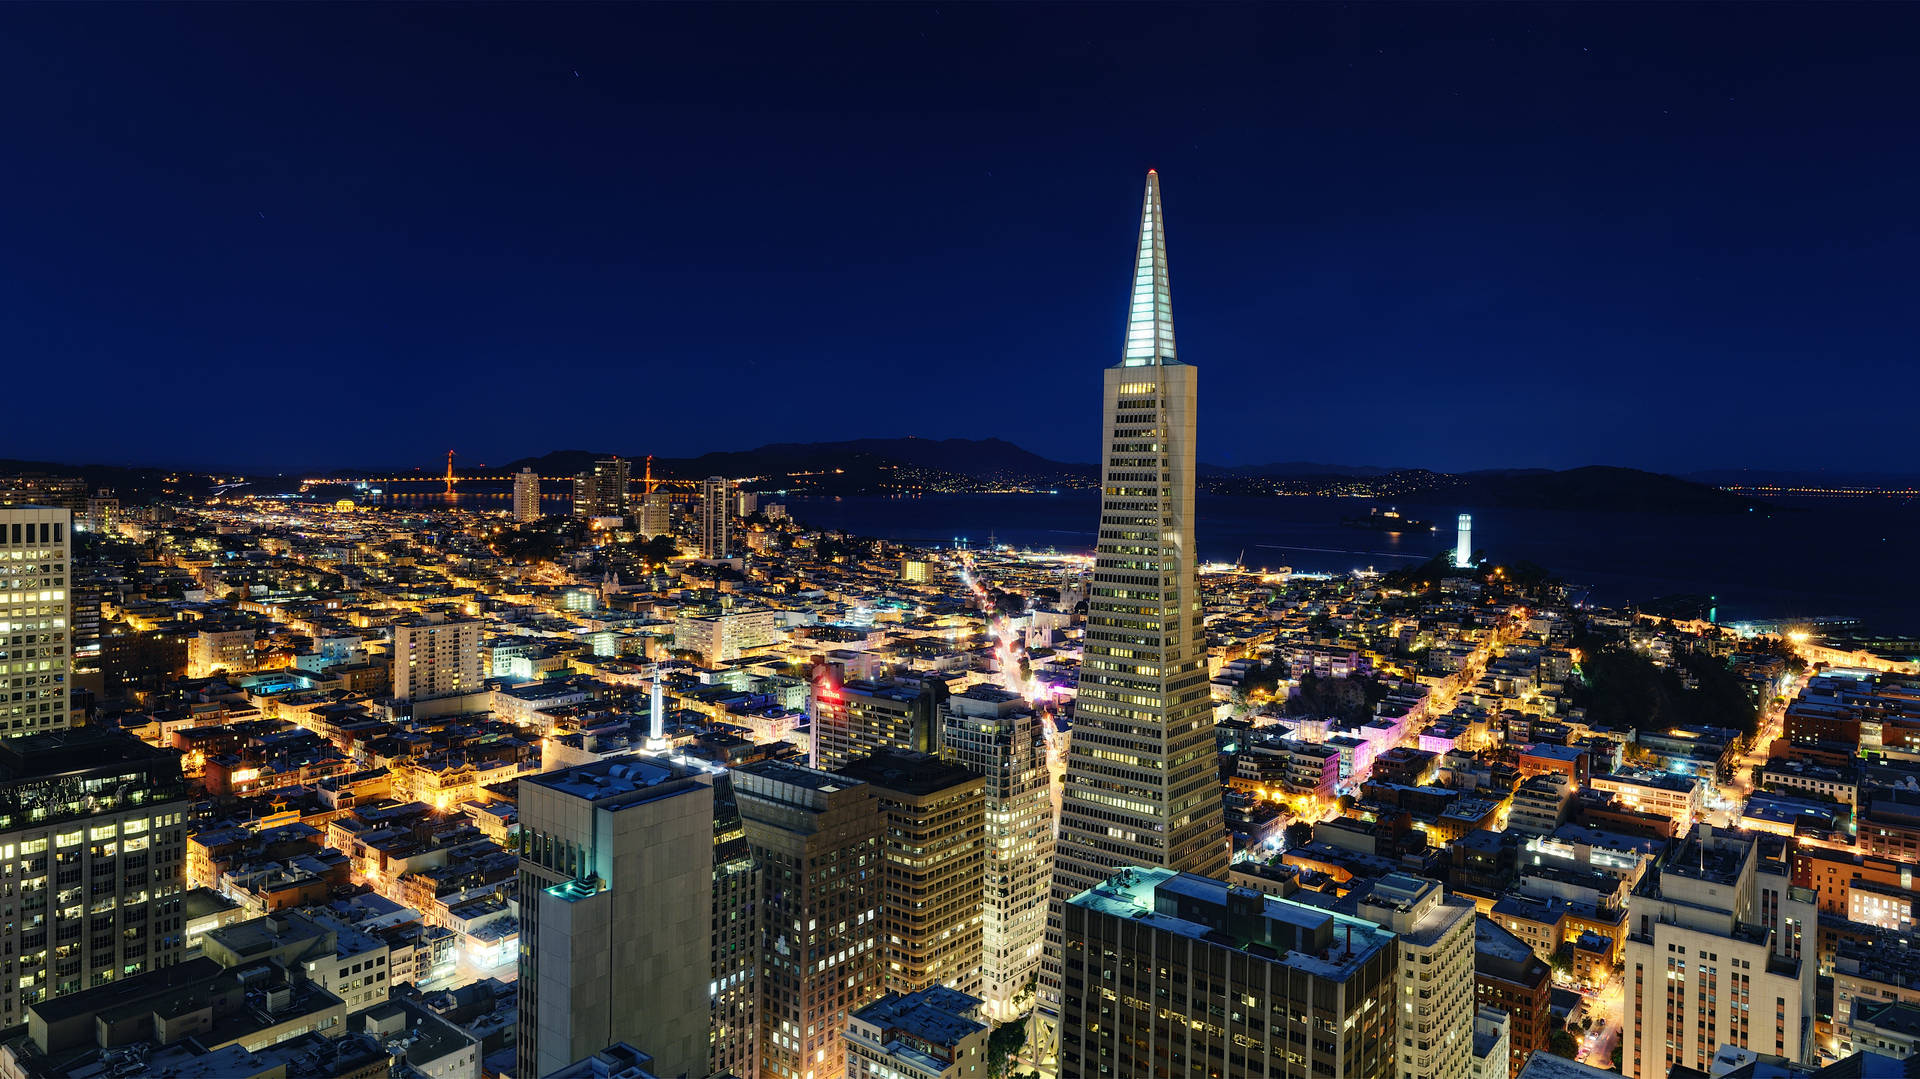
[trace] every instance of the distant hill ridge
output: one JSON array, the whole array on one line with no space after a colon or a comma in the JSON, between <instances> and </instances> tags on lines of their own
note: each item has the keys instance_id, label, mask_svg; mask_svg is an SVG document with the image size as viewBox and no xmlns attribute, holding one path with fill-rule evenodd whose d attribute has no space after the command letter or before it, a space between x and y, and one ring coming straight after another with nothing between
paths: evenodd
<instances>
[{"instance_id":1,"label":"distant hill ridge","mask_svg":"<svg viewBox=\"0 0 1920 1079\"><path fill-rule=\"evenodd\" d=\"M1749 500L1692 480L1629 468L1597 465L1561 471L1542 469L1490 470L1453 474L1420 469L1291 462L1244 466L1198 465L1203 489L1216 493L1256 495L1310 490L1320 482L1352 481L1379 488L1379 495L1414 504L1427 502L1537 509L1660 512L1740 513L1753 505ZM903 436L809 443L775 443L749 450L716 452L690 458L654 458L655 477L687 479L711 475L764 477L769 480L841 469L831 482L814 483L824 493L878 492L910 479L996 482L1023 480L1063 487L1084 487L1098 484L1097 465L1053 461L1002 439L926 439ZM509 463L508 470L529 466L546 475L578 473L611 453L569 449Z\"/></svg>"},{"instance_id":2,"label":"distant hill ridge","mask_svg":"<svg viewBox=\"0 0 1920 1079\"><path fill-rule=\"evenodd\" d=\"M1607 512L1730 513L1751 510L1758 503L1692 479L1613 466L1592 466L1560 471L1540 469L1489 470L1451 474L1422 469L1293 462L1228 467L1199 464L1200 488L1207 493L1254 496L1326 493L1390 499L1397 503ZM707 476L760 477L754 488L825 494L874 494L902 490L939 491L1090 488L1099 484L1097 465L1052 461L1003 439L928 439L906 437L775 444L684 458L655 457L655 477L686 480ZM92 485L116 487L122 496L193 492L206 487L205 477L154 468L0 460L0 475L28 472L85 476ZM529 466L546 476L577 474L613 453L570 448L485 468L492 475ZM331 473L342 480L381 473L342 469ZM645 458L630 456L636 476Z\"/></svg>"}]
</instances>

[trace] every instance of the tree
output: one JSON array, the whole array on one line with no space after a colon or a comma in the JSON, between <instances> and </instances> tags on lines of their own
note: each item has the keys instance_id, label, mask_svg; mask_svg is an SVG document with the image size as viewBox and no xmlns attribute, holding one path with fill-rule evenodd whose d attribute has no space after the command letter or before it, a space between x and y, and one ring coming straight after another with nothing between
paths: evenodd
<instances>
[{"instance_id":1,"label":"tree","mask_svg":"<svg viewBox=\"0 0 1920 1079\"><path fill-rule=\"evenodd\" d=\"M1314 831L1312 823L1301 820L1296 820L1285 826L1284 833L1286 845L1289 849L1305 846L1313 841Z\"/></svg>"},{"instance_id":2,"label":"tree","mask_svg":"<svg viewBox=\"0 0 1920 1079\"><path fill-rule=\"evenodd\" d=\"M1553 1032L1549 1037L1548 1050L1551 1054L1572 1060L1578 1054L1579 1042L1565 1030L1561 1029Z\"/></svg>"},{"instance_id":3,"label":"tree","mask_svg":"<svg viewBox=\"0 0 1920 1079\"><path fill-rule=\"evenodd\" d=\"M680 553L677 542L671 534L659 534L634 544L633 555L650 566L662 566Z\"/></svg>"},{"instance_id":4,"label":"tree","mask_svg":"<svg viewBox=\"0 0 1920 1079\"><path fill-rule=\"evenodd\" d=\"M994 1077L1001 1075L1007 1063L1025 1043L1027 1036L1027 1023L1017 1019L994 1028L989 1037L989 1076Z\"/></svg>"},{"instance_id":5,"label":"tree","mask_svg":"<svg viewBox=\"0 0 1920 1079\"><path fill-rule=\"evenodd\" d=\"M1563 941L1555 950L1552 956L1551 965L1554 971L1565 976L1570 976L1573 970L1574 950L1570 943Z\"/></svg>"}]
</instances>

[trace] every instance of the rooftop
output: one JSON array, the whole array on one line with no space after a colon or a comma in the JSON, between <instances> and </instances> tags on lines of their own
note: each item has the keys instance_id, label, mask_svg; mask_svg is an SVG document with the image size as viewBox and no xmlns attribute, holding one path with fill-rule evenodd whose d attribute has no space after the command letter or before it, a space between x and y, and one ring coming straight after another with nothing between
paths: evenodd
<instances>
[{"instance_id":1,"label":"rooftop","mask_svg":"<svg viewBox=\"0 0 1920 1079\"><path fill-rule=\"evenodd\" d=\"M742 766L738 772L806 789L828 792L835 791L858 784L859 780L837 774L777 760L765 760Z\"/></svg>"},{"instance_id":2,"label":"rooftop","mask_svg":"<svg viewBox=\"0 0 1920 1079\"><path fill-rule=\"evenodd\" d=\"M698 782L694 777L698 770L663 757L628 754L550 772L520 777L523 784L551 789L574 797L607 804L607 808L617 808L644 803L692 789Z\"/></svg>"},{"instance_id":3,"label":"rooftop","mask_svg":"<svg viewBox=\"0 0 1920 1079\"><path fill-rule=\"evenodd\" d=\"M1225 882L1163 868L1124 869L1101 884L1074 897L1069 903L1118 918L1127 918L1172 933L1240 951L1272 963L1331 980L1344 980L1395 939L1393 934L1370 921L1232 886Z\"/></svg>"},{"instance_id":4,"label":"rooftop","mask_svg":"<svg viewBox=\"0 0 1920 1079\"><path fill-rule=\"evenodd\" d=\"M892 750L881 750L852 761L838 770L838 774L870 783L876 787L912 795L926 795L972 783L983 784L985 779L969 769L927 753Z\"/></svg>"},{"instance_id":5,"label":"rooftop","mask_svg":"<svg viewBox=\"0 0 1920 1079\"><path fill-rule=\"evenodd\" d=\"M905 996L890 992L853 1014L855 1019L879 1028L881 1039L890 1051L898 1051L905 1043L897 1044L893 1034L904 1033L925 1044L951 1050L972 1034L988 1028L975 1018L981 1003L979 999L943 986L934 986Z\"/></svg>"}]
</instances>

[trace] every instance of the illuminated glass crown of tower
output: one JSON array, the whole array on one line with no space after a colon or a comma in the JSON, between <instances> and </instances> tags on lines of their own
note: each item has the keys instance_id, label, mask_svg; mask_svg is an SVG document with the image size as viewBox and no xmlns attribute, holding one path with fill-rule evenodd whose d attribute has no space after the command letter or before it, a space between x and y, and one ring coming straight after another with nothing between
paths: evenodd
<instances>
[{"instance_id":1,"label":"illuminated glass crown of tower","mask_svg":"<svg viewBox=\"0 0 1920 1079\"><path fill-rule=\"evenodd\" d=\"M1128 322L1123 367L1177 363L1171 307L1167 256L1157 171L1148 170Z\"/></svg>"},{"instance_id":2,"label":"illuminated glass crown of tower","mask_svg":"<svg viewBox=\"0 0 1920 1079\"><path fill-rule=\"evenodd\" d=\"M1103 372L1102 500L1085 640L1062 792L1048 918L1049 945L1042 973L1034 1036L1043 1057L1057 1041L1064 903L1124 866L1165 867L1212 877L1225 877L1230 849L1224 824L1194 536L1197 369L1176 359L1158 176L1148 172L1123 357Z\"/></svg>"}]
</instances>

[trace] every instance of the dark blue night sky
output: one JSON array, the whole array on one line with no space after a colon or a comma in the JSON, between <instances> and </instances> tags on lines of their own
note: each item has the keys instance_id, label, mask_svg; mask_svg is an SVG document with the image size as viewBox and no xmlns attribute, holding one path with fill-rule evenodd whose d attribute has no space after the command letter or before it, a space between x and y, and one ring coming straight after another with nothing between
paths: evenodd
<instances>
[{"instance_id":1,"label":"dark blue night sky","mask_svg":"<svg viewBox=\"0 0 1920 1079\"><path fill-rule=\"evenodd\" d=\"M1 15L0 366L17 395L0 434L0 456L246 467L436 464L449 446L476 465L565 447L676 455L786 441L877 435L1001 436L1063 460L1095 458L1099 369L1118 358L1143 172L1163 175L1180 356L1202 366L1202 458L1229 464L1292 459L1457 468L1613 463L1675 471L1712 467L1899 469L1910 460L1910 423L1879 404L1911 382L1914 359L1917 8L1904 6L942 6L8 6Z\"/></svg>"}]
</instances>

